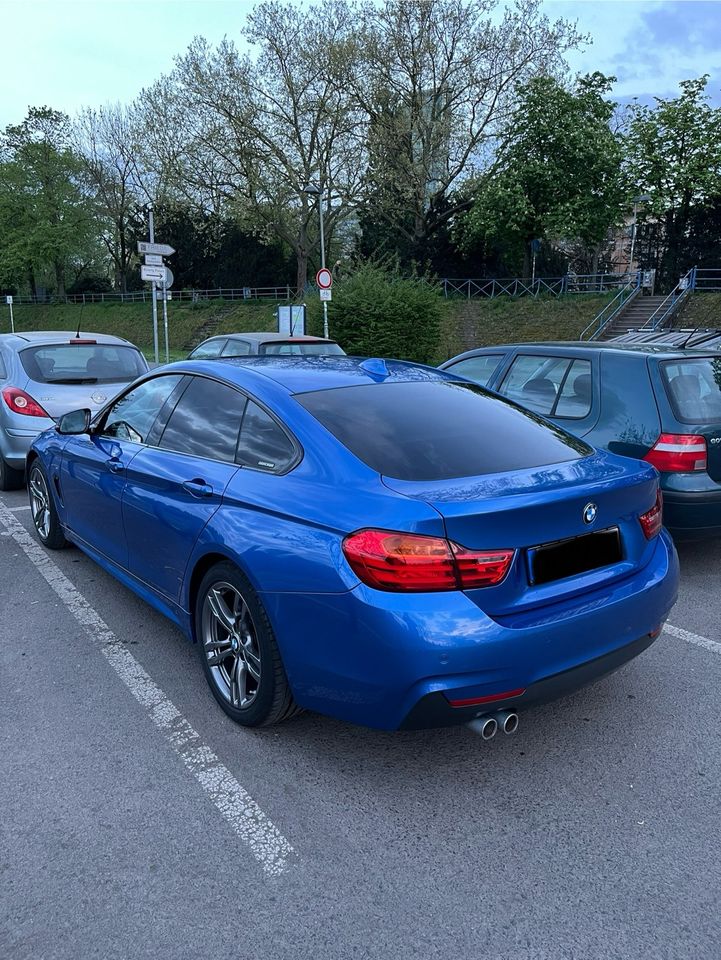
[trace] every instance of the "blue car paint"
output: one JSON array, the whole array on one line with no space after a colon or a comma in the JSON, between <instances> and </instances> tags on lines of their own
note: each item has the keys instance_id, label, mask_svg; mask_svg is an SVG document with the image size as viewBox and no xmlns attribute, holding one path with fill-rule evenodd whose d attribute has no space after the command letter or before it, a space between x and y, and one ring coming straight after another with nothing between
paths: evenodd
<instances>
[{"instance_id":1,"label":"blue car paint","mask_svg":"<svg viewBox=\"0 0 721 960\"><path fill-rule=\"evenodd\" d=\"M353 359L324 357L306 361L196 361L164 368L169 372L205 374L240 387L267 406L293 431L303 455L286 475L270 474L137 445L133 454L121 450L122 473L104 476L95 492L92 518L81 521L82 499L70 513L62 478L81 475L90 459L87 444L112 455L108 440L96 436L62 437L53 429L37 439L31 455L42 459L66 534L106 569L193 637L192 591L210 558L226 557L248 574L268 613L297 703L345 720L395 730L422 696L439 691L461 699L528 685L604 655L658 629L676 599L679 563L666 533L647 543L638 524L638 513L652 506L656 485L653 468L604 452L544 468L454 481L411 483L382 477L357 459L293 398L292 392L375 382ZM522 547L582 534L581 508L591 497L623 531L626 554L620 564L530 589L519 548L510 575L497 587L476 590L410 594L379 591L360 583L342 554L342 539L355 529L374 527L457 538L468 547ZM194 500L178 484L179 477L197 470L221 493L210 504ZM451 373L389 361L390 376L399 379L456 380ZM91 524L103 525L103 503L107 508L105 527L95 534Z\"/></svg>"}]
</instances>

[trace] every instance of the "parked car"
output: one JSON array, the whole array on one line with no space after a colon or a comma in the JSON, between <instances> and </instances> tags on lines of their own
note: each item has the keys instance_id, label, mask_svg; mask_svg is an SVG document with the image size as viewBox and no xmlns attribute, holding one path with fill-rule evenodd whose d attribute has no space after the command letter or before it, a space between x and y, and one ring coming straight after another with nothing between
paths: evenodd
<instances>
[{"instance_id":1,"label":"parked car","mask_svg":"<svg viewBox=\"0 0 721 960\"><path fill-rule=\"evenodd\" d=\"M672 541L662 529L657 473L650 465L600 451L513 403L439 370L398 361L278 357L173 363L141 379L95 416L88 409L72 412L34 442L28 461L31 514L41 543L57 549L69 539L198 641L204 673L219 704L236 722L251 726L279 721L301 706L357 723L389 729L450 724L481 716L485 735L517 724L516 710L568 692L617 667L652 644L677 596L678 564Z\"/></svg>"},{"instance_id":2,"label":"parked car","mask_svg":"<svg viewBox=\"0 0 721 960\"><path fill-rule=\"evenodd\" d=\"M205 359L221 357L263 356L265 355L288 356L344 355L345 351L335 341L319 337L305 336L289 336L285 334L262 332L251 332L220 335L206 339L189 353L189 359Z\"/></svg>"},{"instance_id":3,"label":"parked car","mask_svg":"<svg viewBox=\"0 0 721 960\"><path fill-rule=\"evenodd\" d=\"M121 338L102 334L45 331L0 335L0 490L7 490L23 485L26 455L34 438L64 413L82 406L96 412L123 387L149 369L141 352L131 343Z\"/></svg>"},{"instance_id":4,"label":"parked car","mask_svg":"<svg viewBox=\"0 0 721 960\"><path fill-rule=\"evenodd\" d=\"M660 470L665 523L678 540L721 536L721 360L717 354L665 345L637 343L548 342L481 348L459 355L441 365L444 370L468 378L526 406L592 444L622 455L646 460Z\"/></svg>"}]
</instances>

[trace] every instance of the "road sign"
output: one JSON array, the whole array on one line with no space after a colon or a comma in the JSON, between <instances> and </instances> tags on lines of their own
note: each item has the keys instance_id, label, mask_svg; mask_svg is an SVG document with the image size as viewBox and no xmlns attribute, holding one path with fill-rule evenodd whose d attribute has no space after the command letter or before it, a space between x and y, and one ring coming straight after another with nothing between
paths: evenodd
<instances>
[{"instance_id":1,"label":"road sign","mask_svg":"<svg viewBox=\"0 0 721 960\"><path fill-rule=\"evenodd\" d=\"M154 254L162 256L169 256L176 252L171 245L144 241L138 241L138 252L142 254Z\"/></svg>"},{"instance_id":2,"label":"road sign","mask_svg":"<svg viewBox=\"0 0 721 960\"><path fill-rule=\"evenodd\" d=\"M163 266L157 266L141 265L141 280L159 283L162 284L166 277L166 268Z\"/></svg>"},{"instance_id":3,"label":"road sign","mask_svg":"<svg viewBox=\"0 0 721 960\"><path fill-rule=\"evenodd\" d=\"M164 267L165 273L165 279L164 284L167 290L171 287L174 281L174 275L169 267Z\"/></svg>"},{"instance_id":4,"label":"road sign","mask_svg":"<svg viewBox=\"0 0 721 960\"><path fill-rule=\"evenodd\" d=\"M327 289L321 288L319 292L320 294L320 300L328 302L332 300L332 289Z\"/></svg>"},{"instance_id":5,"label":"road sign","mask_svg":"<svg viewBox=\"0 0 721 960\"><path fill-rule=\"evenodd\" d=\"M13 302L13 296L11 295L6 295L6 305L12 306Z\"/></svg>"},{"instance_id":6,"label":"road sign","mask_svg":"<svg viewBox=\"0 0 721 960\"><path fill-rule=\"evenodd\" d=\"M145 254L144 259L146 265L159 266L163 266L163 256L156 254Z\"/></svg>"},{"instance_id":7,"label":"road sign","mask_svg":"<svg viewBox=\"0 0 721 960\"><path fill-rule=\"evenodd\" d=\"M326 268L321 268L316 275L316 284L321 290L329 290L332 286L333 281L331 271Z\"/></svg>"}]
</instances>

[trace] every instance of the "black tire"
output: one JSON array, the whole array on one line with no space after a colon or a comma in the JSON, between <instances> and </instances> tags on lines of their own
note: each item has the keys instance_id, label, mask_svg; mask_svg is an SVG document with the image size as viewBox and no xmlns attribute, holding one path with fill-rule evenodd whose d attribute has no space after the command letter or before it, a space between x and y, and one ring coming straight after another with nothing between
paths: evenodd
<instances>
[{"instance_id":1,"label":"black tire","mask_svg":"<svg viewBox=\"0 0 721 960\"><path fill-rule=\"evenodd\" d=\"M9 466L0 454L0 491L8 491L18 489L23 486L24 478L24 471L15 469Z\"/></svg>"},{"instance_id":2,"label":"black tire","mask_svg":"<svg viewBox=\"0 0 721 960\"><path fill-rule=\"evenodd\" d=\"M35 459L31 465L28 476L28 490L33 524L36 535L42 544L50 549L56 550L63 549L67 543L59 519L50 483L47 478L39 460Z\"/></svg>"},{"instance_id":3,"label":"black tire","mask_svg":"<svg viewBox=\"0 0 721 960\"><path fill-rule=\"evenodd\" d=\"M272 725L286 720L300 712L293 699L272 628L265 610L246 576L233 564L223 561L206 572L198 590L194 613L198 649L206 679L215 698L228 716L241 725L251 727Z\"/></svg>"}]
</instances>

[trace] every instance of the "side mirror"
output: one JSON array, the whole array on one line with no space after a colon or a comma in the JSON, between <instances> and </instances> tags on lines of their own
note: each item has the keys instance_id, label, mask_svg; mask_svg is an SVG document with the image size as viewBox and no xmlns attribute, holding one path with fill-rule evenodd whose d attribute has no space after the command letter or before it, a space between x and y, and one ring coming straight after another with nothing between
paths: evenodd
<instances>
[{"instance_id":1,"label":"side mirror","mask_svg":"<svg viewBox=\"0 0 721 960\"><path fill-rule=\"evenodd\" d=\"M81 409L69 412L60 417L56 427L58 433L65 435L79 435L89 432L91 418L92 416L91 410L87 409Z\"/></svg>"}]
</instances>

